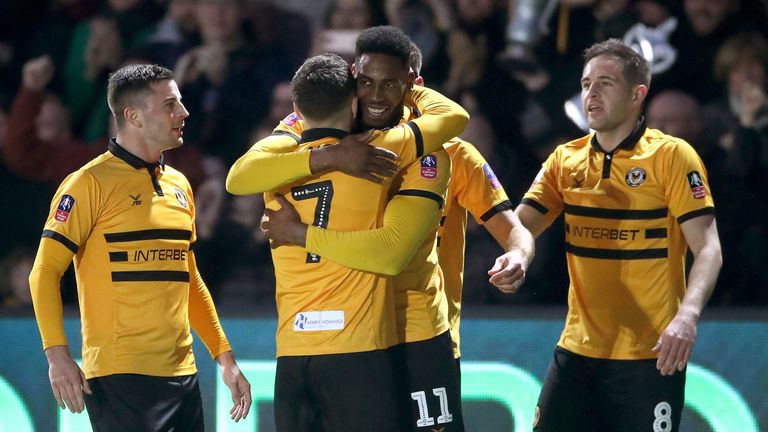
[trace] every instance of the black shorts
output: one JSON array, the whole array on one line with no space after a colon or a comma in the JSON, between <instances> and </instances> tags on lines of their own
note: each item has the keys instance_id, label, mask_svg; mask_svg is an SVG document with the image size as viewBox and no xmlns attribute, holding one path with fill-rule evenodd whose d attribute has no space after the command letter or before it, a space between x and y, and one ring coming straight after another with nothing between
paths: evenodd
<instances>
[{"instance_id":1,"label":"black shorts","mask_svg":"<svg viewBox=\"0 0 768 432\"><path fill-rule=\"evenodd\" d=\"M94 432L175 431L189 431L193 432L204 431L204 423L202 403L198 382L197 374L175 377L161 377L133 374L115 374L107 376L94 378L87 380L93 395L85 395L84 399L92 427Z\"/></svg>"},{"instance_id":2,"label":"black shorts","mask_svg":"<svg viewBox=\"0 0 768 432\"><path fill-rule=\"evenodd\" d=\"M538 400L534 432L594 432L598 431L647 432L678 432L684 401L685 371L670 376L662 376L656 368L656 360L615 360L588 358L557 347Z\"/></svg>"},{"instance_id":3,"label":"black shorts","mask_svg":"<svg viewBox=\"0 0 768 432\"><path fill-rule=\"evenodd\" d=\"M274 404L277 432L296 432L372 431L391 432L397 430L397 407L394 396L394 383L390 358L386 350L376 350L371 352L307 356L285 356L277 358Z\"/></svg>"},{"instance_id":4,"label":"black shorts","mask_svg":"<svg viewBox=\"0 0 768 432\"><path fill-rule=\"evenodd\" d=\"M454 357L450 333L447 331L440 335L424 341L405 343L390 348L393 358L398 403L401 416L400 423L400 431L428 431L439 430L444 432L463 431L464 429L460 390L459 371Z\"/></svg>"}]
</instances>

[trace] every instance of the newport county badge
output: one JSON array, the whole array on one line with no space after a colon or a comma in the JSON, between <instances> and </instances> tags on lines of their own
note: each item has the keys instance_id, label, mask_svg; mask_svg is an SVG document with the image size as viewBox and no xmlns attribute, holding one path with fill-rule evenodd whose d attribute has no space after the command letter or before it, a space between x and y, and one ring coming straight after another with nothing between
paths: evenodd
<instances>
[{"instance_id":1,"label":"newport county badge","mask_svg":"<svg viewBox=\"0 0 768 432\"><path fill-rule=\"evenodd\" d=\"M704 186L703 180L699 172L694 170L687 174L687 179L693 198L698 199L702 199L706 197L706 189Z\"/></svg>"},{"instance_id":2,"label":"newport county badge","mask_svg":"<svg viewBox=\"0 0 768 432\"><path fill-rule=\"evenodd\" d=\"M645 181L646 177L646 172L642 168L634 167L629 170L626 175L625 179L627 184L631 187L637 187Z\"/></svg>"},{"instance_id":3,"label":"newport county badge","mask_svg":"<svg viewBox=\"0 0 768 432\"><path fill-rule=\"evenodd\" d=\"M56 210L54 217L56 221L63 222L67 222L69 216L75 204L75 199L71 195L65 194L61 198Z\"/></svg>"},{"instance_id":4,"label":"newport county badge","mask_svg":"<svg viewBox=\"0 0 768 432\"><path fill-rule=\"evenodd\" d=\"M188 204L187 198L186 197L182 190L178 188L174 188L174 192L177 199L179 203L182 207L187 208Z\"/></svg>"},{"instance_id":5,"label":"newport county badge","mask_svg":"<svg viewBox=\"0 0 768 432\"><path fill-rule=\"evenodd\" d=\"M432 180L437 178L437 157L431 154L425 156L421 158L420 163L421 168L420 173L421 177L427 179Z\"/></svg>"}]
</instances>

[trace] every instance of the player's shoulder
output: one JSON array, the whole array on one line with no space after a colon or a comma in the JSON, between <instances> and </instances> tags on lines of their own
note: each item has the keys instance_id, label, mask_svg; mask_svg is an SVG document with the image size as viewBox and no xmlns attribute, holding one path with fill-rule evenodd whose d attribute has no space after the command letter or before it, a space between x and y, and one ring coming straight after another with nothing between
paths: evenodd
<instances>
[{"instance_id":1,"label":"player's shoulder","mask_svg":"<svg viewBox=\"0 0 768 432\"><path fill-rule=\"evenodd\" d=\"M647 128L641 139L642 145L644 146L649 150L661 150L669 153L695 151L691 144L681 138L666 134L658 129Z\"/></svg>"},{"instance_id":2,"label":"player's shoulder","mask_svg":"<svg viewBox=\"0 0 768 432\"><path fill-rule=\"evenodd\" d=\"M557 147L555 150L557 152L575 152L585 148L586 147L591 145L591 141L594 134L590 134L575 139L559 145Z\"/></svg>"}]
</instances>

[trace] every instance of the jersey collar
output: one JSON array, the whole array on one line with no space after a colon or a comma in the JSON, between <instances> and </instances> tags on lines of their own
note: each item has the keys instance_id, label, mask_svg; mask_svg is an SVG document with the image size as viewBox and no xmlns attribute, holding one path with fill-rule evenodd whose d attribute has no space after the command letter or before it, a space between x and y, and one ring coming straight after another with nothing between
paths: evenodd
<instances>
[{"instance_id":1,"label":"jersey collar","mask_svg":"<svg viewBox=\"0 0 768 432\"><path fill-rule=\"evenodd\" d=\"M109 140L108 150L117 157L124 161L136 169L147 168L153 170L158 167L164 170L165 165L164 160L164 156L162 153L159 161L154 163L149 163L136 156L118 144L114 137Z\"/></svg>"},{"instance_id":2,"label":"jersey collar","mask_svg":"<svg viewBox=\"0 0 768 432\"><path fill-rule=\"evenodd\" d=\"M632 150L635 145L644 134L646 129L645 117L641 115L635 127L628 137L626 137L613 151L609 152L612 153L619 149ZM595 132L592 137L590 143L595 151L606 153L600 146Z\"/></svg>"},{"instance_id":3,"label":"jersey collar","mask_svg":"<svg viewBox=\"0 0 768 432\"><path fill-rule=\"evenodd\" d=\"M314 129L309 129L302 132L300 143L312 142L320 139L329 137L333 138L342 139L349 133L341 129L329 128L312 128Z\"/></svg>"}]
</instances>

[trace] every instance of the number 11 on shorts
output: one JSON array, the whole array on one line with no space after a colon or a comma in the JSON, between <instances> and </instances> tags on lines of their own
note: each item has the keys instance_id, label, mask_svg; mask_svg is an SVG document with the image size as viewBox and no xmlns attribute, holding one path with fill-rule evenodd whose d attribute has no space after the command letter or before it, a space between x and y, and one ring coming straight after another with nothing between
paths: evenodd
<instances>
[{"instance_id":1,"label":"number 11 on shorts","mask_svg":"<svg viewBox=\"0 0 768 432\"><path fill-rule=\"evenodd\" d=\"M422 427L431 426L435 424L434 418L429 416L428 408L425 391L411 392L411 398L417 402L419 411L419 418L416 423L416 427ZM439 401L441 414L437 419L437 424L443 424L452 422L453 416L449 411L447 393L445 387L441 387L437 388L433 388L432 393L439 398Z\"/></svg>"}]
</instances>

